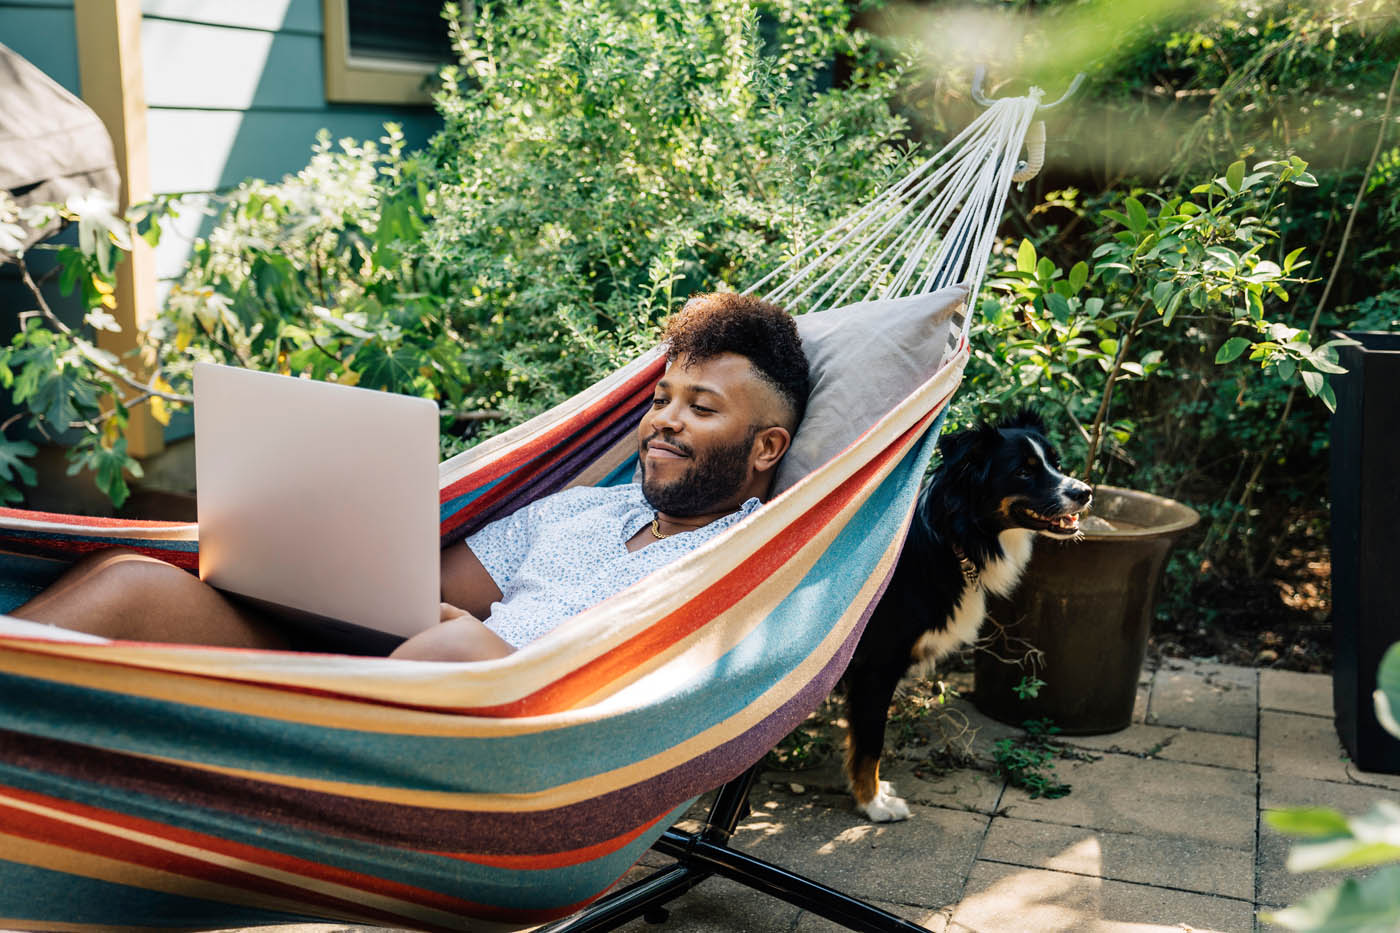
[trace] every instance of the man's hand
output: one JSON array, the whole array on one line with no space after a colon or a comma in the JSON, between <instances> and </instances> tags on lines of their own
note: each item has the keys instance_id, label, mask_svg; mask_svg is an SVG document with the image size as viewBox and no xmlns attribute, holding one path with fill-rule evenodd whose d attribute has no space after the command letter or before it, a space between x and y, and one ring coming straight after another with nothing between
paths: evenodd
<instances>
[{"instance_id":1,"label":"man's hand","mask_svg":"<svg viewBox=\"0 0 1400 933\"><path fill-rule=\"evenodd\" d=\"M444 661L477 661L503 657L513 653L515 649L489 629L472 614L447 602L441 602L440 607L440 624L408 639L389 656L400 659Z\"/></svg>"}]
</instances>

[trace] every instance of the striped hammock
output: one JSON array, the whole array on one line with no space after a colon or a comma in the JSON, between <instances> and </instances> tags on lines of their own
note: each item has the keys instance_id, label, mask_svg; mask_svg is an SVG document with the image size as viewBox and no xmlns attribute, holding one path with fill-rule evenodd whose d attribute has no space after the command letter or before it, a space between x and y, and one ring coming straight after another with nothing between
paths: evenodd
<instances>
[{"instance_id":1,"label":"striped hammock","mask_svg":"<svg viewBox=\"0 0 1400 933\"><path fill-rule=\"evenodd\" d=\"M949 324L949 351L936 374L842 453L723 535L500 661L457 664L108 641L0 616L0 929L208 928L322 920L433 930L517 929L571 914L612 885L697 796L744 771L817 706L839 677L892 570L944 412L968 355L961 321ZM958 280L979 284L1036 97L998 101L951 144L791 260L773 296L805 311L859 297L912 295ZM529 501L572 484L628 482L635 459L635 427L666 361L658 348L559 407L441 465L441 536L445 544ZM195 570L198 540L194 525L89 518L0 509L0 611L18 606L84 552L119 544Z\"/></svg>"}]
</instances>

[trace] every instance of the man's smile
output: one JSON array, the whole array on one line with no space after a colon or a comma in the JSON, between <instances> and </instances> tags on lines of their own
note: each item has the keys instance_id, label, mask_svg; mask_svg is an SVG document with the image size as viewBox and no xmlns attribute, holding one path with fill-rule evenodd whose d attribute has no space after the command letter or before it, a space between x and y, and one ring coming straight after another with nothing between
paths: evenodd
<instances>
[{"instance_id":1,"label":"man's smile","mask_svg":"<svg viewBox=\"0 0 1400 933\"><path fill-rule=\"evenodd\" d=\"M681 459L691 457L690 452L678 444L664 442L656 438L652 438L646 443L647 456L652 459Z\"/></svg>"}]
</instances>

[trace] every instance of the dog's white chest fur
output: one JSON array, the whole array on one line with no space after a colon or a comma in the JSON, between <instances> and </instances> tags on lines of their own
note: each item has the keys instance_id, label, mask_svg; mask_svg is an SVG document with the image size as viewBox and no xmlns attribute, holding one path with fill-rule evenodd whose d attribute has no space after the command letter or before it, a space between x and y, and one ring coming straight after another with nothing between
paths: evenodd
<instances>
[{"instance_id":1,"label":"dog's white chest fur","mask_svg":"<svg viewBox=\"0 0 1400 933\"><path fill-rule=\"evenodd\" d=\"M1014 590L1031 556L1035 533L1027 529L1013 528L999 533L998 540L1004 556L983 568L976 583L965 584L946 627L937 631L927 631L920 638L912 652L915 661L930 665L954 650L975 639L986 612L986 591L1005 597Z\"/></svg>"}]
</instances>

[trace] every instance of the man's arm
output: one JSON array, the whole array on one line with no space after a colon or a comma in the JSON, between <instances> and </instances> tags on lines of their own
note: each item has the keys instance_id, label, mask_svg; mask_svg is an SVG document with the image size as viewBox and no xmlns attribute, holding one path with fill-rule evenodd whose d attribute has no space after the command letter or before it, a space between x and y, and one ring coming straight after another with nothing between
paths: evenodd
<instances>
[{"instance_id":1,"label":"man's arm","mask_svg":"<svg viewBox=\"0 0 1400 933\"><path fill-rule=\"evenodd\" d=\"M391 653L390 657L399 659L445 661L477 661L503 657L514 652L514 648L498 636L472 615L447 603L442 603L441 623L407 640Z\"/></svg>"},{"instance_id":2,"label":"man's arm","mask_svg":"<svg viewBox=\"0 0 1400 933\"><path fill-rule=\"evenodd\" d=\"M490 616L492 603L502 600L502 591L478 558L465 543L457 543L441 551L440 579L441 600L451 606L460 607L479 620Z\"/></svg>"}]
</instances>

